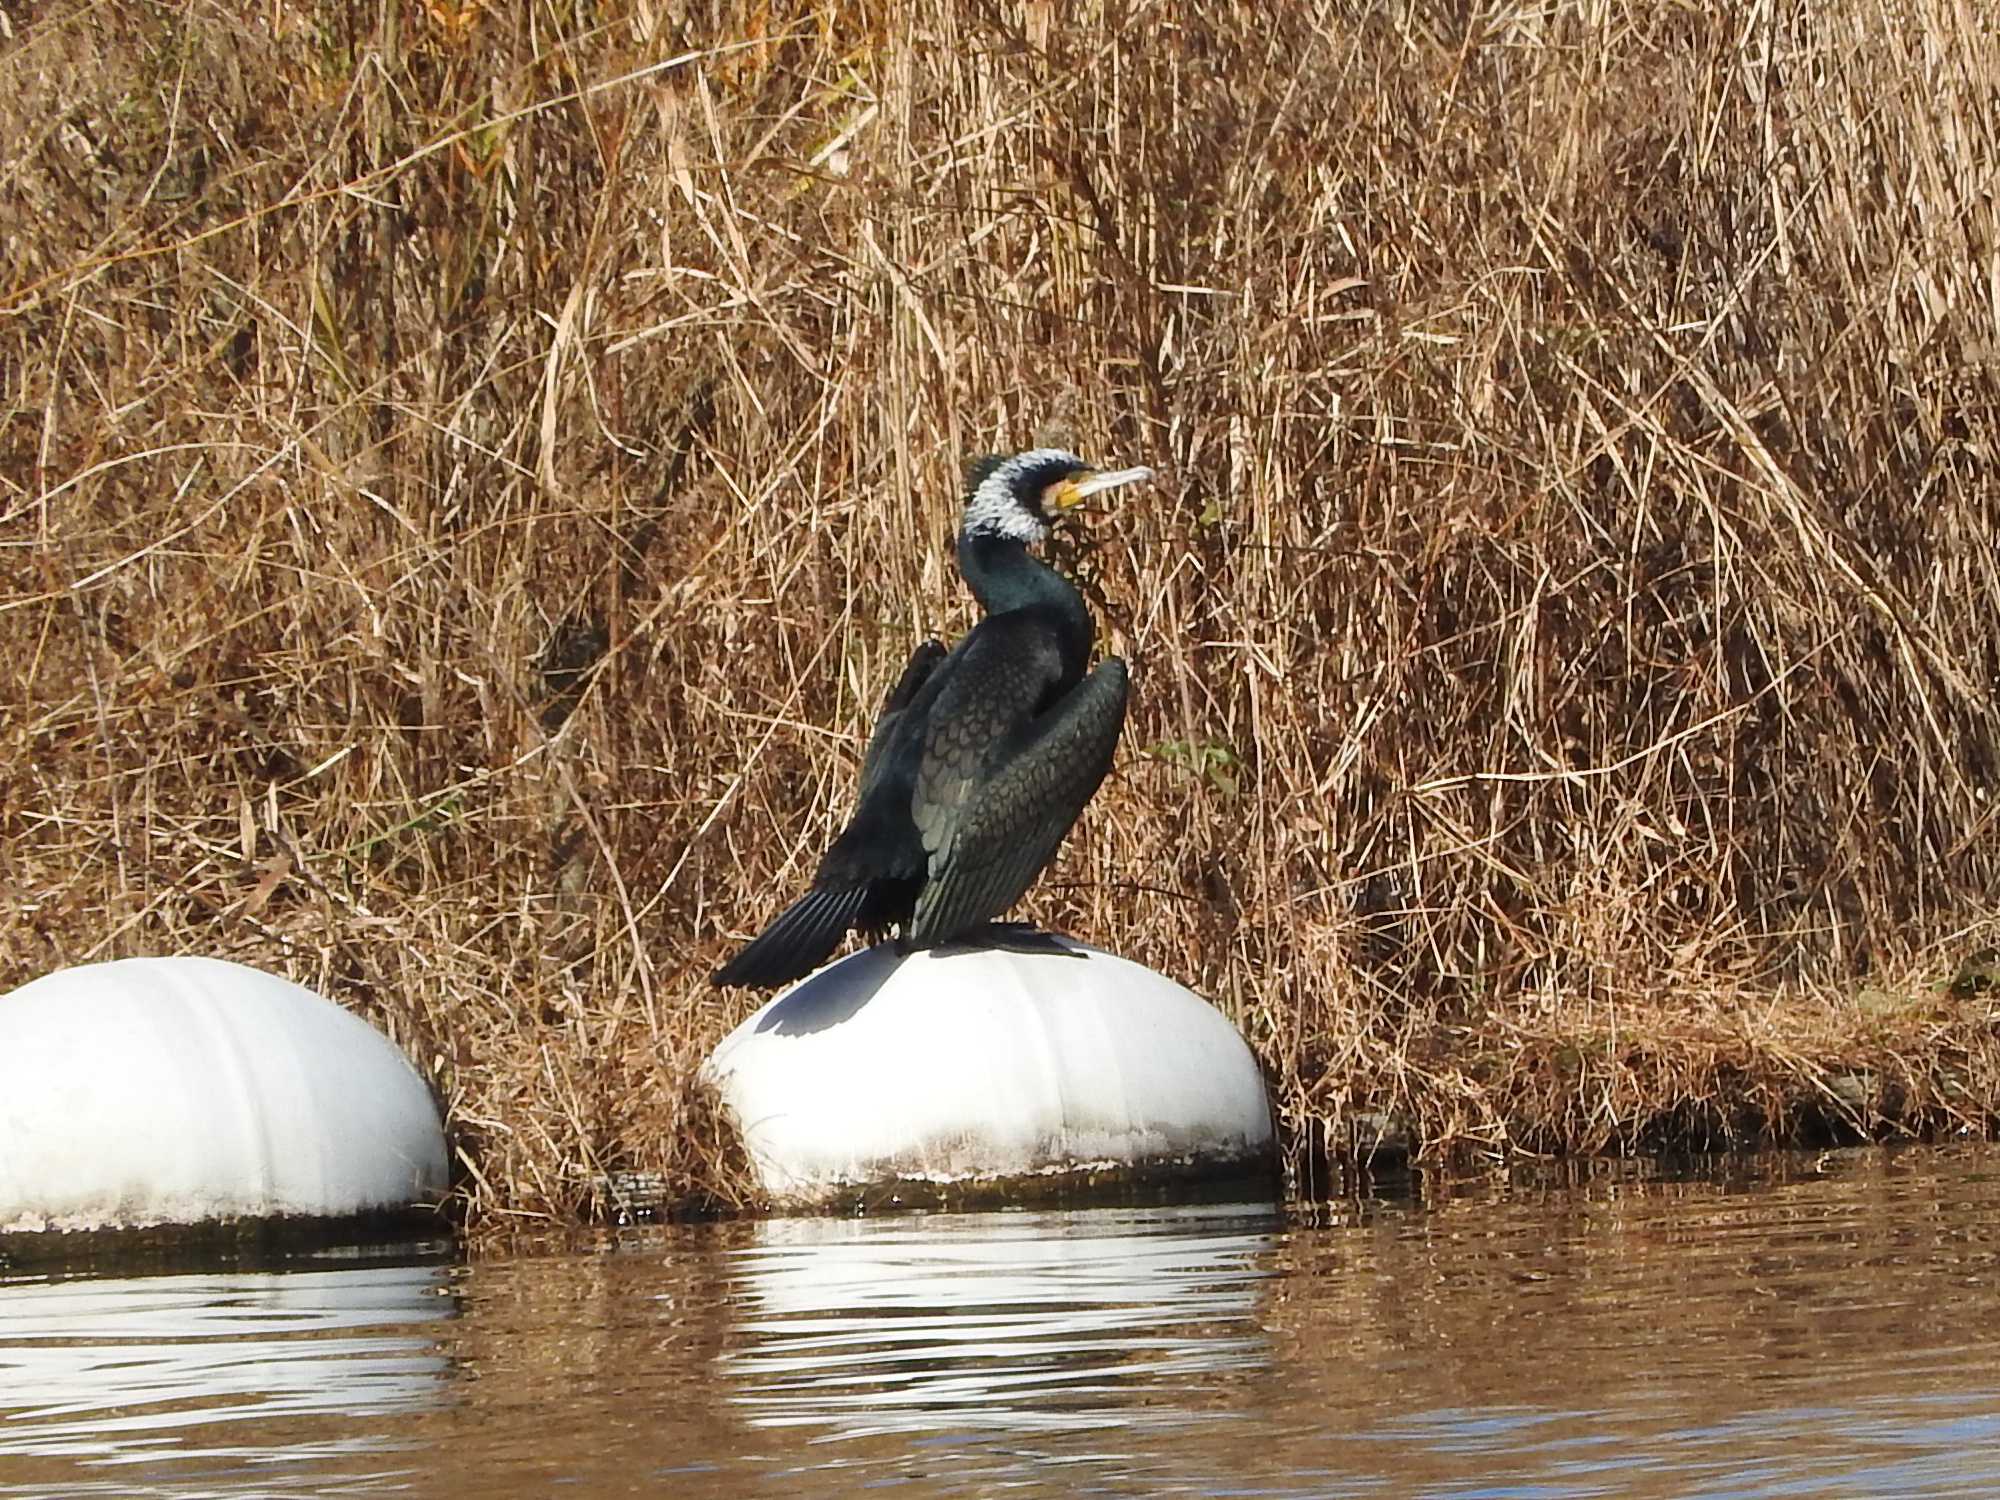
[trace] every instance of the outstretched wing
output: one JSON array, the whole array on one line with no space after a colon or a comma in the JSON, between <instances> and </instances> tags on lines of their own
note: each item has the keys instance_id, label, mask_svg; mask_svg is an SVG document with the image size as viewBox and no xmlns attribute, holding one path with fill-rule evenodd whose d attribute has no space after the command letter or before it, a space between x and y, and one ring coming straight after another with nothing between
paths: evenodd
<instances>
[{"instance_id":1,"label":"outstretched wing","mask_svg":"<svg viewBox=\"0 0 2000 1500\"><path fill-rule=\"evenodd\" d=\"M898 680L885 699L864 753L857 801L865 799L880 775L883 753L906 709L946 656L946 648L937 639L928 639L918 646L911 656Z\"/></svg>"},{"instance_id":2,"label":"outstretched wing","mask_svg":"<svg viewBox=\"0 0 2000 1500\"><path fill-rule=\"evenodd\" d=\"M1033 618L1005 614L986 618L967 635L940 670L939 688L928 704L910 811L927 864L932 865L949 845L969 805L995 763L1016 738L1029 731L1062 680L1060 648Z\"/></svg>"},{"instance_id":3,"label":"outstretched wing","mask_svg":"<svg viewBox=\"0 0 2000 1500\"><path fill-rule=\"evenodd\" d=\"M1110 657L1067 694L1003 738L947 819L934 817L932 829L919 817L929 855L929 875L904 936L907 947L922 948L949 941L1000 915L1020 898L1049 861L1108 771L1127 707L1128 683L1124 662Z\"/></svg>"},{"instance_id":4,"label":"outstretched wing","mask_svg":"<svg viewBox=\"0 0 2000 1500\"><path fill-rule=\"evenodd\" d=\"M881 922L882 902L899 889L898 881L910 883L921 864L914 848L907 854L908 870L898 871L889 855L896 852L870 843L876 826L864 821L872 805L870 794L882 776L897 724L947 654L941 643L930 639L917 648L884 702L864 755L856 820L828 852L812 890L784 910L770 926L710 977L715 985L770 988L804 976L827 960L849 929Z\"/></svg>"},{"instance_id":5,"label":"outstretched wing","mask_svg":"<svg viewBox=\"0 0 2000 1500\"><path fill-rule=\"evenodd\" d=\"M720 987L772 988L809 974L827 960L850 928L860 922L870 893L866 884L841 888L814 888L786 909L761 934L710 976L711 984Z\"/></svg>"}]
</instances>

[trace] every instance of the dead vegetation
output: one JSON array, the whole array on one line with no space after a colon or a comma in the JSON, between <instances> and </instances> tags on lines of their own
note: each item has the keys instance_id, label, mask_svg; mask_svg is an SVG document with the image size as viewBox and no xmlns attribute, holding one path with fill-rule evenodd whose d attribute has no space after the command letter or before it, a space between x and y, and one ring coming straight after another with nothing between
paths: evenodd
<instances>
[{"instance_id":1,"label":"dead vegetation","mask_svg":"<svg viewBox=\"0 0 2000 1500\"><path fill-rule=\"evenodd\" d=\"M1962 960L1993 942L2000 126L1993 22L1950 0L1766 0L1741 7L1151 4L1060 10L1039 0L822 4L790 22L764 3L166 5L54 3L0 8L0 637L13 668L0 687L0 989L54 966L137 952L202 951L270 966L342 998L405 1042L449 1100L472 1219L490 1227L603 1212L606 1174L654 1172L683 1203L741 1198L692 1066L751 1002L705 988L710 966L800 884L844 811L868 711L918 635L968 623L948 552L961 460L1063 422L1091 453L1166 471L1068 554L1138 678L1121 764L1029 911L1187 980L1233 1014L1268 1065L1303 1184L1344 1155L1355 1118L1401 1114L1433 1154L1597 1151L1852 1132L1986 1132L2000 1094L1993 991Z\"/></svg>"}]
</instances>

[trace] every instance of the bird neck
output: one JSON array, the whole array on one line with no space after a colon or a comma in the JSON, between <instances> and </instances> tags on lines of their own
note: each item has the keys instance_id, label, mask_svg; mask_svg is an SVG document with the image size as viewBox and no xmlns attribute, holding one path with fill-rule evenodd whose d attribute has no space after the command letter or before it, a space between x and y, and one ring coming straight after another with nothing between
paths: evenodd
<instances>
[{"instance_id":1,"label":"bird neck","mask_svg":"<svg viewBox=\"0 0 2000 1500\"><path fill-rule=\"evenodd\" d=\"M1087 656L1094 637L1094 627L1081 595L1070 581L1029 553L1022 541L985 534L961 535L958 547L958 566L972 593L988 615L1035 607L1054 615L1071 639L1077 656Z\"/></svg>"}]
</instances>

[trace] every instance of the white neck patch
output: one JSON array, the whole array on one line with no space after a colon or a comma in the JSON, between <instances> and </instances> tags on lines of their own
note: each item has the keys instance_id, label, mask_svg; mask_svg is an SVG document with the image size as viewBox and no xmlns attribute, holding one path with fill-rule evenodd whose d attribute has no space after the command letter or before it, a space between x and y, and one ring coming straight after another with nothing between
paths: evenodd
<instances>
[{"instance_id":1,"label":"white neck patch","mask_svg":"<svg viewBox=\"0 0 2000 1500\"><path fill-rule=\"evenodd\" d=\"M1023 483L1036 469L1050 469L1049 483L1064 471L1087 467L1082 459L1064 449L1041 448L1014 454L996 467L973 491L967 502L961 534L995 536L1028 544L1042 542L1050 532L1048 522L1019 491Z\"/></svg>"}]
</instances>

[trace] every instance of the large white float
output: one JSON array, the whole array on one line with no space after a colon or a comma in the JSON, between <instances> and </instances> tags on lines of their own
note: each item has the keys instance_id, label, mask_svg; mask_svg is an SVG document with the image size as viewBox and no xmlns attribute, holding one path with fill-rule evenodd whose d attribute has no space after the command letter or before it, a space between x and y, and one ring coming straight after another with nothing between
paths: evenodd
<instances>
[{"instance_id":1,"label":"large white float","mask_svg":"<svg viewBox=\"0 0 2000 1500\"><path fill-rule=\"evenodd\" d=\"M0 997L0 1234L134 1229L282 1216L347 1217L435 1200L447 1187L445 1140L431 1092L394 1044L360 1019L297 984L241 965L197 956L126 960L61 969Z\"/></svg>"},{"instance_id":2,"label":"large white float","mask_svg":"<svg viewBox=\"0 0 2000 1500\"><path fill-rule=\"evenodd\" d=\"M1076 1183L1227 1176L1271 1171L1273 1127L1262 1075L1247 1046L1228 1020L1199 996L1150 969L1064 938L1026 931L1004 946L955 947L901 956L884 943L824 968L759 1009L721 1043L703 1067L739 1128L761 1187L776 1203L795 1207L924 1196L920 1187L990 1187L1000 1194Z\"/></svg>"}]
</instances>

